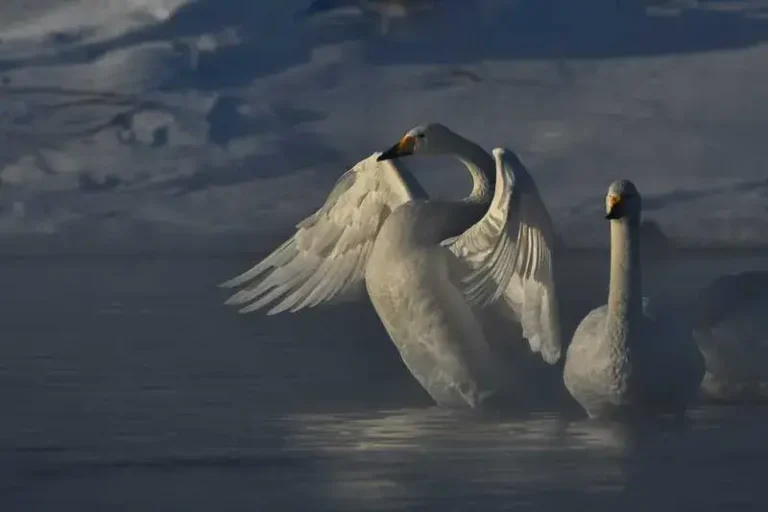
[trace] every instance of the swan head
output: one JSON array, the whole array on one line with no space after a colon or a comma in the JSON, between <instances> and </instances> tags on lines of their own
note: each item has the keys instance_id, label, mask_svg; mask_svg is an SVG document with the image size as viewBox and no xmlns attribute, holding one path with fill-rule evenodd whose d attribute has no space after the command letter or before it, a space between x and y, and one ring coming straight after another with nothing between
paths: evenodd
<instances>
[{"instance_id":1,"label":"swan head","mask_svg":"<svg viewBox=\"0 0 768 512\"><path fill-rule=\"evenodd\" d=\"M606 214L605 218L611 220L617 220L626 219L639 221L641 212L641 197L635 185L630 180L618 180L611 183L606 196Z\"/></svg>"},{"instance_id":2,"label":"swan head","mask_svg":"<svg viewBox=\"0 0 768 512\"><path fill-rule=\"evenodd\" d=\"M450 153L452 145L451 141L457 136L450 129L439 123L431 123L417 126L408 131L396 144L377 157L377 161L389 160L393 159L417 154L426 155L436 155Z\"/></svg>"}]
</instances>

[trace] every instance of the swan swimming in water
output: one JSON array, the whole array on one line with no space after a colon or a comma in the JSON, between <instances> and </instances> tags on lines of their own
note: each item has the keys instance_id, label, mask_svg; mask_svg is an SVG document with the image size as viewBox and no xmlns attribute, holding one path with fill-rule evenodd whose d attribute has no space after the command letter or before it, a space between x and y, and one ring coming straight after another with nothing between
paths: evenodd
<instances>
[{"instance_id":1,"label":"swan swimming in water","mask_svg":"<svg viewBox=\"0 0 768 512\"><path fill-rule=\"evenodd\" d=\"M696 397L704 374L704 359L687 330L676 322L665 325L649 313L647 299L642 296L642 279L639 246L639 229L641 213L641 197L633 183L626 179L611 183L606 199L606 218L610 220L610 275L608 303L590 312L578 326L566 354L563 378L566 388L591 418L656 413L680 413Z\"/></svg>"},{"instance_id":2,"label":"swan swimming in water","mask_svg":"<svg viewBox=\"0 0 768 512\"><path fill-rule=\"evenodd\" d=\"M426 130L417 128L407 133L400 142L378 157L379 161L419 154L427 155L452 154L463 160L473 179L472 192L462 202L413 201L397 208L383 225L374 245L366 275L366 285L373 305L410 371L440 404L474 406L484 394L491 394L499 385L499 371L490 342L511 343L513 325L507 320L502 332L484 331L485 319L491 313L478 311L476 305L487 305L502 297L500 314L518 320L532 349L541 353L546 362L555 363L560 357L560 330L552 271L553 228L531 177L522 170L512 171L508 151L494 149L495 165L484 150L440 125L430 125Z\"/></svg>"},{"instance_id":3,"label":"swan swimming in water","mask_svg":"<svg viewBox=\"0 0 768 512\"><path fill-rule=\"evenodd\" d=\"M476 271L469 286L467 297L471 303L487 305L498 300L519 322L532 350L539 352L544 360L551 364L559 360L561 353L561 330L553 267L556 236L552 222L532 177L513 152L507 149L495 148L492 157L480 147L438 123L412 129L398 143L378 157L378 161L400 159L413 155L435 156L448 155L459 159L471 175L473 186L470 194L462 201L448 202L443 213L449 211L457 218L449 229L460 232L441 243L466 265ZM438 222L448 226L445 220L433 221L433 227Z\"/></svg>"},{"instance_id":4,"label":"swan swimming in water","mask_svg":"<svg viewBox=\"0 0 768 512\"><path fill-rule=\"evenodd\" d=\"M699 293L693 309L694 328L693 335L706 361L706 371L702 385L702 394L704 398L716 401L735 402L765 401L768 397L768 271L751 271L738 274L721 276Z\"/></svg>"},{"instance_id":5,"label":"swan swimming in water","mask_svg":"<svg viewBox=\"0 0 768 512\"><path fill-rule=\"evenodd\" d=\"M504 297L486 310L501 311L510 332L498 333L508 339L517 321L532 349L551 365L560 358L561 344L552 268L553 228L531 177L524 170L514 169L505 150L495 150L496 161L483 149L440 124L434 123L413 128L392 148L361 161L341 177L321 209L297 225L297 233L255 267L225 283L226 287L248 285L229 299L227 304L249 304L240 311L251 312L279 300L269 312L293 311L342 298L365 287L380 318L409 370L440 406L474 407L500 387L500 371L483 329L487 312L482 307ZM392 159L416 154L453 154L462 160L473 178L472 193L461 202L430 200L409 172L393 164Z\"/></svg>"}]
</instances>

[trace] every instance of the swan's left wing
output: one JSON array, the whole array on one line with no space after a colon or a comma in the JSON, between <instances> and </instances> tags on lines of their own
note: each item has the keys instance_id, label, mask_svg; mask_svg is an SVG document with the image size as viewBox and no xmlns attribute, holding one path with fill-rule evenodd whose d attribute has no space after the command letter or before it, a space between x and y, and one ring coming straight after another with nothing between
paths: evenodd
<instances>
[{"instance_id":1,"label":"swan's left wing","mask_svg":"<svg viewBox=\"0 0 768 512\"><path fill-rule=\"evenodd\" d=\"M465 295L471 304L485 305L502 298L514 310L532 350L540 353L546 362L553 364L560 358L562 344L553 265L553 254L556 238L552 222L532 177L512 151L498 148L493 151L496 162L496 184L492 203L482 219L461 235L447 243L453 252L469 263L474 270L465 280Z\"/></svg>"},{"instance_id":2,"label":"swan's left wing","mask_svg":"<svg viewBox=\"0 0 768 512\"><path fill-rule=\"evenodd\" d=\"M294 312L304 308L357 296L364 290L364 272L375 238L390 212L400 205L425 194L415 181L409 183L410 173L389 161L377 162L378 153L374 153L343 174L320 209L299 223L293 236L264 259L242 274L222 284L226 288L243 287L229 299L226 304L243 306L240 312L247 313L272 305L269 314L289 311Z\"/></svg>"}]
</instances>

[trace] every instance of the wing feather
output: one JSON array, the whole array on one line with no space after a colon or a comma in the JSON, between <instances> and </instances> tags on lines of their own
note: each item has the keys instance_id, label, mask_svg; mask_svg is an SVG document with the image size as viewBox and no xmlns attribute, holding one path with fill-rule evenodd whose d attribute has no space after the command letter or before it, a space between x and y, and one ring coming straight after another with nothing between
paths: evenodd
<instances>
[{"instance_id":1,"label":"wing feather","mask_svg":"<svg viewBox=\"0 0 768 512\"><path fill-rule=\"evenodd\" d=\"M273 304L267 314L274 314L286 311L294 312L307 307L311 307L361 291L366 264L376 236L390 212L399 205L423 194L423 190L408 185L405 178L413 179L407 169L400 168L390 161L376 162L379 153L374 153L343 174L336 183L325 203L319 210L298 223L296 233L264 259L245 272L221 284L225 288L244 287L227 299L226 304L242 306L241 313L252 312Z\"/></svg>"},{"instance_id":2,"label":"wing feather","mask_svg":"<svg viewBox=\"0 0 768 512\"><path fill-rule=\"evenodd\" d=\"M560 357L562 342L553 266L553 254L556 238L552 222L531 175L511 151L499 148L493 151L496 162L496 185L492 202L484 218L451 243L451 249L475 268L465 280L465 295L470 303L483 306L503 298L514 311L522 326L523 334L533 351L540 352L544 360L553 365Z\"/></svg>"}]
</instances>

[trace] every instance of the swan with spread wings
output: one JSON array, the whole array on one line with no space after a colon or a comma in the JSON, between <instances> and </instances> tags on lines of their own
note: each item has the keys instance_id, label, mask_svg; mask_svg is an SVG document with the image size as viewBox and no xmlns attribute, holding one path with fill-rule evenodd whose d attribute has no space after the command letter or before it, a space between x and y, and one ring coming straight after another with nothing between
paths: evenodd
<instances>
[{"instance_id":1,"label":"swan with spread wings","mask_svg":"<svg viewBox=\"0 0 768 512\"><path fill-rule=\"evenodd\" d=\"M515 323L529 344L549 365L557 362L561 354L561 338L553 266L555 236L552 223L531 176L510 151L499 148L491 154L437 122L412 128L389 150L371 155L343 174L320 210L298 224L296 234L254 267L222 285L228 287L244 286L226 302L241 306L245 313L273 304L269 314L295 310L341 299L365 288L378 315L410 372L440 406L474 407L499 390L506 368L500 368L488 337L513 338ZM432 200L398 159L418 155L454 155L462 161L473 179L472 191L463 201ZM489 315L510 330L487 329Z\"/></svg>"}]
</instances>

